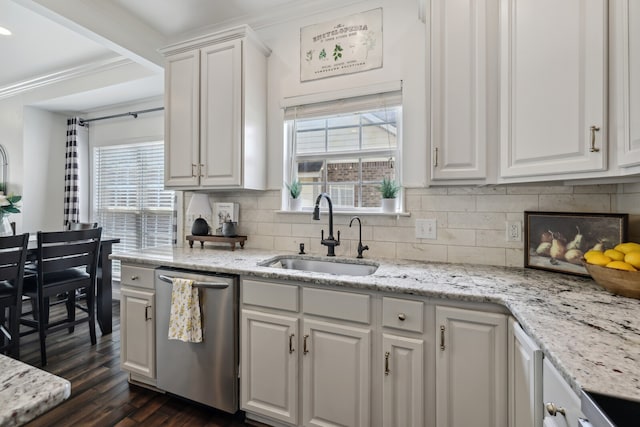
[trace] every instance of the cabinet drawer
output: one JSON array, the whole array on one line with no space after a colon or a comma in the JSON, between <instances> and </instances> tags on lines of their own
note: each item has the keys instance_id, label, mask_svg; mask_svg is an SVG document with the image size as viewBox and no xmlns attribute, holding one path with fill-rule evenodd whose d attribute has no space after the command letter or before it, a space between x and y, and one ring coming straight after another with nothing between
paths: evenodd
<instances>
[{"instance_id":1,"label":"cabinet drawer","mask_svg":"<svg viewBox=\"0 0 640 427\"><path fill-rule=\"evenodd\" d=\"M134 266L125 264L121 264L121 286L132 286L151 289L154 289L154 269L150 268Z\"/></svg>"},{"instance_id":2,"label":"cabinet drawer","mask_svg":"<svg viewBox=\"0 0 640 427\"><path fill-rule=\"evenodd\" d=\"M423 301L418 301L394 298L390 297L383 297L383 326L395 328L419 333L423 333L424 305Z\"/></svg>"},{"instance_id":3,"label":"cabinet drawer","mask_svg":"<svg viewBox=\"0 0 640 427\"><path fill-rule=\"evenodd\" d=\"M368 295L337 291L312 288L303 288L303 313L308 314L369 324L370 322L370 298Z\"/></svg>"},{"instance_id":4,"label":"cabinet drawer","mask_svg":"<svg viewBox=\"0 0 640 427\"><path fill-rule=\"evenodd\" d=\"M298 293L298 286L242 279L242 303L271 308L299 312Z\"/></svg>"}]
</instances>

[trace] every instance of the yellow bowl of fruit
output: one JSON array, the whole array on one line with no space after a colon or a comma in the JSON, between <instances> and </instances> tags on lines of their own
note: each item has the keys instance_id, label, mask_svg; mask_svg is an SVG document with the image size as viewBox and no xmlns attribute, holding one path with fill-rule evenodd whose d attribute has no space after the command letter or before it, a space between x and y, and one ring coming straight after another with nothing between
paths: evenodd
<instances>
[{"instance_id":1,"label":"yellow bowl of fruit","mask_svg":"<svg viewBox=\"0 0 640 427\"><path fill-rule=\"evenodd\" d=\"M618 244L615 248L604 251L589 251L584 254L585 263L585 267L596 283L615 294L633 298L640 299L640 244L631 242Z\"/></svg>"}]
</instances>

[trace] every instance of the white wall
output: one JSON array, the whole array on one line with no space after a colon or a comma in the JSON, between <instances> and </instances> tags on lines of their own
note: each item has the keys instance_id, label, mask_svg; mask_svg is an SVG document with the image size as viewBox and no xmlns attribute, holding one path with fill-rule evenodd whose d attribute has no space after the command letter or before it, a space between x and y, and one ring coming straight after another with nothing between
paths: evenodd
<instances>
[{"instance_id":1,"label":"white wall","mask_svg":"<svg viewBox=\"0 0 640 427\"><path fill-rule=\"evenodd\" d=\"M272 51L268 63L268 189L281 189L282 181L283 137L282 133L283 111L280 107L282 100L287 97L345 89L393 81L403 80L403 150L411 155L403 158L403 185L410 187L414 186L425 187L427 180L425 164L427 157L425 83L425 24L419 20L416 0L371 0L320 14L315 14L298 20L282 23L258 30L258 35ZM383 68L307 82L300 82L300 28L373 9L383 7Z\"/></svg>"},{"instance_id":2,"label":"white wall","mask_svg":"<svg viewBox=\"0 0 640 427\"><path fill-rule=\"evenodd\" d=\"M9 218L16 223L18 232L44 230L61 227L63 214L64 178L58 186L59 171L48 177L44 173L48 167L48 150L55 154L56 148L48 148L38 145L47 140L54 140L53 134L47 136L47 130L61 134L63 150L66 140L66 119L79 113L73 112L57 114L39 110L36 106L40 102L111 86L131 80L149 76L151 73L136 64L129 64L68 80L63 80L5 98L0 98L0 143L6 148L9 160L9 171L8 180L9 188L17 194L26 193L26 199L23 204L22 213L13 215ZM34 163L42 166L35 171ZM64 154L62 160L62 174L64 170ZM43 199L47 209L41 209Z\"/></svg>"},{"instance_id":3,"label":"white wall","mask_svg":"<svg viewBox=\"0 0 640 427\"><path fill-rule=\"evenodd\" d=\"M10 190L23 195L21 206L22 217L15 215L17 230L29 232L58 230L62 228L64 204L63 200L66 134L66 116L59 114L53 113L32 107L24 107L24 122L23 145L25 182L20 189L10 186Z\"/></svg>"}]
</instances>

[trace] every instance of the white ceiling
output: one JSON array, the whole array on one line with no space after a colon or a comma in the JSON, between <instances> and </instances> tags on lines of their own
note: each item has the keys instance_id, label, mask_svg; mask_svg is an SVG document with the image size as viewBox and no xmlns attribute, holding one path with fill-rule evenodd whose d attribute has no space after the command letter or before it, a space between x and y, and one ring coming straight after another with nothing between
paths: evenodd
<instances>
[{"instance_id":1,"label":"white ceiling","mask_svg":"<svg viewBox=\"0 0 640 427\"><path fill-rule=\"evenodd\" d=\"M88 111L101 107L161 95L163 91L162 74L162 59L157 50L167 44L229 26L245 23L257 28L284 19L329 9L364 0L90 0L0 0L0 25L12 30L13 36L0 36L0 54L3 59L0 69L0 96L4 89L38 78L79 66L110 58L127 58L148 69L151 77L109 88L41 102L38 106L55 111Z\"/></svg>"}]
</instances>

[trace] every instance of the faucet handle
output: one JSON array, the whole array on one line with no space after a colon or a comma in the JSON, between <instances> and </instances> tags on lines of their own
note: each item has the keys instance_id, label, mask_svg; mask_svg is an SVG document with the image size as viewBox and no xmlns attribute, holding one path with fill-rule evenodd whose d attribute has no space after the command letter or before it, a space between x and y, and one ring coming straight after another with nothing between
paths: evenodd
<instances>
[{"instance_id":1,"label":"faucet handle","mask_svg":"<svg viewBox=\"0 0 640 427\"><path fill-rule=\"evenodd\" d=\"M337 234L337 241L339 244L340 240L340 232L338 229Z\"/></svg>"}]
</instances>

